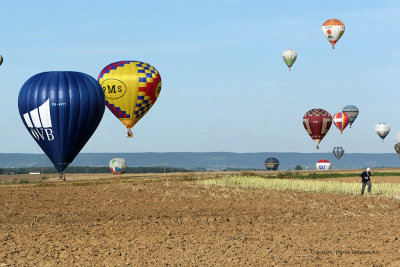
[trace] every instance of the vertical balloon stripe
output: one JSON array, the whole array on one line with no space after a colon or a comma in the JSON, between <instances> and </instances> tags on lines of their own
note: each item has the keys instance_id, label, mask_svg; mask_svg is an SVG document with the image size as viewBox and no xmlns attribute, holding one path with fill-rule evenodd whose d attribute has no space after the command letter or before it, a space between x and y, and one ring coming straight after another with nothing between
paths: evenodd
<instances>
[{"instance_id":1,"label":"vertical balloon stripe","mask_svg":"<svg viewBox=\"0 0 400 267\"><path fill-rule=\"evenodd\" d=\"M323 119L323 123L321 131L321 135L325 135L327 133L328 129L327 129L329 121L330 123L331 121L332 120L325 118Z\"/></svg>"},{"instance_id":2,"label":"vertical balloon stripe","mask_svg":"<svg viewBox=\"0 0 400 267\"><path fill-rule=\"evenodd\" d=\"M36 109L32 110L30 113L34 126L34 127L38 127L38 128L42 127L39 116L39 113L37 107Z\"/></svg>"},{"instance_id":3,"label":"vertical balloon stripe","mask_svg":"<svg viewBox=\"0 0 400 267\"><path fill-rule=\"evenodd\" d=\"M25 122L30 129L31 127L32 129L33 125L30 118L28 113L25 113L23 116L23 117L25 121Z\"/></svg>"},{"instance_id":4,"label":"vertical balloon stripe","mask_svg":"<svg viewBox=\"0 0 400 267\"><path fill-rule=\"evenodd\" d=\"M50 115L50 108L49 99L47 99L47 100L44 104L39 107L39 112L41 121L44 128L52 127Z\"/></svg>"},{"instance_id":5,"label":"vertical balloon stripe","mask_svg":"<svg viewBox=\"0 0 400 267\"><path fill-rule=\"evenodd\" d=\"M309 122L309 119L303 119L303 124L306 130L309 135L312 135L312 133Z\"/></svg>"}]
</instances>

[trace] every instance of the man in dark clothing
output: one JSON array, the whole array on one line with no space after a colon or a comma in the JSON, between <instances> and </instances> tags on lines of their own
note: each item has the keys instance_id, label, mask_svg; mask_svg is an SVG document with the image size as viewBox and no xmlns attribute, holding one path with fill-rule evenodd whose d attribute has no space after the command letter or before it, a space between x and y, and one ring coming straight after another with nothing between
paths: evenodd
<instances>
[{"instance_id":1,"label":"man in dark clothing","mask_svg":"<svg viewBox=\"0 0 400 267\"><path fill-rule=\"evenodd\" d=\"M371 187L370 174L371 176L370 168L367 168L366 171L363 171L360 176L361 176L362 180L362 184L361 195L363 195L365 190L365 188L368 184L368 190L367 188L368 193L371 193Z\"/></svg>"}]
</instances>

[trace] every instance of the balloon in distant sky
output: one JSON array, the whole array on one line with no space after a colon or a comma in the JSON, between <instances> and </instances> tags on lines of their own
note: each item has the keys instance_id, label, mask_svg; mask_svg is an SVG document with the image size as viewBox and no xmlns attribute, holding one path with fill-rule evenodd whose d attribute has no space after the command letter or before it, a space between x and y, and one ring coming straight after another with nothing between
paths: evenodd
<instances>
[{"instance_id":1,"label":"balloon in distant sky","mask_svg":"<svg viewBox=\"0 0 400 267\"><path fill-rule=\"evenodd\" d=\"M350 128L357 117L359 113L359 111L357 107L353 105L346 105L342 110L342 112L348 113L349 117Z\"/></svg>"},{"instance_id":2,"label":"balloon in distant sky","mask_svg":"<svg viewBox=\"0 0 400 267\"><path fill-rule=\"evenodd\" d=\"M382 140L382 142L389 133L390 131L390 126L388 124L384 123L379 123L375 126L375 130L378 135Z\"/></svg>"},{"instance_id":3,"label":"balloon in distant sky","mask_svg":"<svg viewBox=\"0 0 400 267\"><path fill-rule=\"evenodd\" d=\"M333 153L335 157L339 160L343 155L344 153L344 149L341 147L334 147L333 149Z\"/></svg>"},{"instance_id":4,"label":"balloon in distant sky","mask_svg":"<svg viewBox=\"0 0 400 267\"><path fill-rule=\"evenodd\" d=\"M111 160L109 164L110 169L113 174L122 174L126 172L127 164L126 165L126 160L122 158L115 158Z\"/></svg>"},{"instance_id":5,"label":"balloon in distant sky","mask_svg":"<svg viewBox=\"0 0 400 267\"><path fill-rule=\"evenodd\" d=\"M312 109L307 112L303 117L303 125L307 132L314 141L318 144L319 144L324 137L326 135L330 128L332 123L332 118L330 114L326 110L320 109ZM319 149L319 147L317 144L317 149Z\"/></svg>"},{"instance_id":6,"label":"balloon in distant sky","mask_svg":"<svg viewBox=\"0 0 400 267\"><path fill-rule=\"evenodd\" d=\"M400 143L400 132L398 132L396 136L396 143Z\"/></svg>"},{"instance_id":7,"label":"balloon in distant sky","mask_svg":"<svg viewBox=\"0 0 400 267\"><path fill-rule=\"evenodd\" d=\"M128 130L127 137L132 137L131 128L144 116L157 100L161 90L161 77L158 71L152 65L139 61L119 61L107 65L101 72L98 78L99 82L103 88L106 99L106 104L110 111L125 125Z\"/></svg>"},{"instance_id":8,"label":"balloon in distant sky","mask_svg":"<svg viewBox=\"0 0 400 267\"><path fill-rule=\"evenodd\" d=\"M3 58L0 54L0 66L3 62Z\"/></svg>"},{"instance_id":9,"label":"balloon in distant sky","mask_svg":"<svg viewBox=\"0 0 400 267\"><path fill-rule=\"evenodd\" d=\"M331 166L331 163L327 160L321 160L316 163L316 169L319 170L325 171L330 170Z\"/></svg>"},{"instance_id":10,"label":"balloon in distant sky","mask_svg":"<svg viewBox=\"0 0 400 267\"><path fill-rule=\"evenodd\" d=\"M398 143L396 144L395 144L394 148L398 155L400 156L400 144Z\"/></svg>"},{"instance_id":11,"label":"balloon in distant sky","mask_svg":"<svg viewBox=\"0 0 400 267\"><path fill-rule=\"evenodd\" d=\"M332 45L332 49L336 48L334 47L336 43L342 36L345 30L345 26L342 21L341 21L337 19L330 19L326 21L325 21L322 26L322 31L325 37Z\"/></svg>"},{"instance_id":12,"label":"balloon in distant sky","mask_svg":"<svg viewBox=\"0 0 400 267\"><path fill-rule=\"evenodd\" d=\"M278 159L274 158L267 158L265 161L265 167L269 170L277 170L279 166L279 162Z\"/></svg>"},{"instance_id":13,"label":"balloon in distant sky","mask_svg":"<svg viewBox=\"0 0 400 267\"><path fill-rule=\"evenodd\" d=\"M84 73L68 71L56 71L52 72L46 72L35 75L26 81L19 92L18 105L21 118L25 126L35 140L52 162L59 173L62 173L65 168L71 163L93 134L98 126L103 116L105 108L105 100L103 91L99 84L95 79Z\"/></svg>"},{"instance_id":14,"label":"balloon in distant sky","mask_svg":"<svg viewBox=\"0 0 400 267\"><path fill-rule=\"evenodd\" d=\"M337 113L333 116L333 121L336 127L340 130L341 133L341 135L343 131L347 126L349 122L349 115L348 117L347 113L341 112Z\"/></svg>"},{"instance_id":15,"label":"balloon in distant sky","mask_svg":"<svg viewBox=\"0 0 400 267\"><path fill-rule=\"evenodd\" d=\"M297 58L297 54L295 50L291 49L284 50L282 57L287 66L288 66L290 72L292 66L296 60Z\"/></svg>"}]
</instances>

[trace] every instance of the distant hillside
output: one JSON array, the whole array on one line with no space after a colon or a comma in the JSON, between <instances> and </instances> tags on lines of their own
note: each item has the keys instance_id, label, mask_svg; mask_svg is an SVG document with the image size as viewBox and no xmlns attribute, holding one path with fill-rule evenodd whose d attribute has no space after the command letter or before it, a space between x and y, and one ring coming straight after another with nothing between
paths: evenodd
<instances>
[{"instance_id":1,"label":"distant hillside","mask_svg":"<svg viewBox=\"0 0 400 267\"><path fill-rule=\"evenodd\" d=\"M279 169L283 170L290 169L294 169L296 165L300 165L304 170L307 166L311 169L315 169L315 163L321 159L326 159L332 162L333 169L357 169L367 167L400 167L400 159L395 153L375 154L358 153L350 154L345 154L339 161L334 157L332 153L277 153L273 152L257 153L204 152L202 153L186 152L169 152L167 153L80 153L71 165L74 166L108 166L110 159L117 157L121 157L127 160L129 167L137 167L163 166L165 160L166 166L191 169L200 168L210 170L233 169L237 168L244 169L264 169L264 160L269 157L276 157L280 162ZM53 166L44 154L20 154L0 153L0 168Z\"/></svg>"}]
</instances>

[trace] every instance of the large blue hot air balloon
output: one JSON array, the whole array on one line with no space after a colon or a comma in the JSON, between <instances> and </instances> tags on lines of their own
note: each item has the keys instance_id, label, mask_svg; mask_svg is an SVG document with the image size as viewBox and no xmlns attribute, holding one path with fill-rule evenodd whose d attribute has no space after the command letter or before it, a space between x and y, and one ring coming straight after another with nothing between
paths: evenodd
<instances>
[{"instance_id":1,"label":"large blue hot air balloon","mask_svg":"<svg viewBox=\"0 0 400 267\"><path fill-rule=\"evenodd\" d=\"M339 160L342 156L344 153L344 149L341 147L334 147L333 149L333 153L335 157Z\"/></svg>"},{"instance_id":2,"label":"large blue hot air balloon","mask_svg":"<svg viewBox=\"0 0 400 267\"><path fill-rule=\"evenodd\" d=\"M32 136L52 162L59 173L62 173L65 168L69 165L84 146L97 128L103 116L105 108L105 98L103 90L97 81L89 75L80 72L64 71L55 71L53 72L46 72L35 75L25 82L20 91L18 99L18 104L20 115L24 124Z\"/></svg>"}]
</instances>

